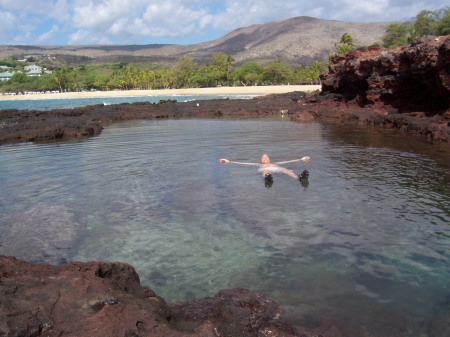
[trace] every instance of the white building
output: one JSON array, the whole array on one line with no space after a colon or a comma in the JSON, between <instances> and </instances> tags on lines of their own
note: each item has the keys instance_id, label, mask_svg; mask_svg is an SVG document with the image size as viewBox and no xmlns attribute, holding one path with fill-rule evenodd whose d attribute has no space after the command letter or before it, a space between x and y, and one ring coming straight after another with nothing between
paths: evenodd
<instances>
[{"instance_id":1,"label":"white building","mask_svg":"<svg viewBox=\"0 0 450 337\"><path fill-rule=\"evenodd\" d=\"M24 67L24 68L26 75L27 76L32 77L37 76L41 76L42 74L42 67L32 64L34 65L29 65Z\"/></svg>"},{"instance_id":2,"label":"white building","mask_svg":"<svg viewBox=\"0 0 450 337\"><path fill-rule=\"evenodd\" d=\"M29 77L41 76L44 73L53 73L50 71L46 70L41 67L37 65L30 65L24 67L25 75ZM0 71L4 72L0 72L0 81L7 81L11 79L11 77L18 71L9 71L10 67L0 66Z\"/></svg>"},{"instance_id":3,"label":"white building","mask_svg":"<svg viewBox=\"0 0 450 337\"><path fill-rule=\"evenodd\" d=\"M26 71L26 76L32 77L35 76L40 76L44 73L48 73L46 74L52 73L52 72L42 68L42 67L32 64L34 65L29 65L24 67L25 73Z\"/></svg>"},{"instance_id":4,"label":"white building","mask_svg":"<svg viewBox=\"0 0 450 337\"><path fill-rule=\"evenodd\" d=\"M12 72L7 71L5 72L0 73L0 81L7 81L15 74Z\"/></svg>"},{"instance_id":5,"label":"white building","mask_svg":"<svg viewBox=\"0 0 450 337\"><path fill-rule=\"evenodd\" d=\"M24 69L26 72L33 71L38 71L42 72L42 67L41 67L37 65L33 64L34 65L28 65L24 67Z\"/></svg>"}]
</instances>

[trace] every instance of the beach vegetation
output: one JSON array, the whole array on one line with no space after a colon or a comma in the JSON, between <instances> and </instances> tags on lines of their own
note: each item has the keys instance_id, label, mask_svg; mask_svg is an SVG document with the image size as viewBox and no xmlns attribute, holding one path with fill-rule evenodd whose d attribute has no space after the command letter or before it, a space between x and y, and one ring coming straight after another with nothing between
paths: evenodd
<instances>
[{"instance_id":1,"label":"beach vegetation","mask_svg":"<svg viewBox=\"0 0 450 337\"><path fill-rule=\"evenodd\" d=\"M198 66L191 57L184 57L174 65L171 69L170 74L169 72L170 87L175 89L180 88L191 87L192 79L198 68Z\"/></svg>"},{"instance_id":2,"label":"beach vegetation","mask_svg":"<svg viewBox=\"0 0 450 337\"><path fill-rule=\"evenodd\" d=\"M223 78L223 73L220 71L209 66L203 66L198 68L192 76L189 82L191 87L215 87L220 86L224 83Z\"/></svg>"},{"instance_id":3,"label":"beach vegetation","mask_svg":"<svg viewBox=\"0 0 450 337\"><path fill-rule=\"evenodd\" d=\"M70 81L73 77L70 73L72 72L72 68L66 67L61 67L51 75L54 75L52 76L58 90L61 92L71 91L71 85Z\"/></svg>"},{"instance_id":4,"label":"beach vegetation","mask_svg":"<svg viewBox=\"0 0 450 337\"><path fill-rule=\"evenodd\" d=\"M387 27L386 34L382 38L382 45L387 48L393 48L397 46L406 44L410 41L411 37L411 33L413 32L408 24L391 24Z\"/></svg>"},{"instance_id":5,"label":"beach vegetation","mask_svg":"<svg viewBox=\"0 0 450 337\"><path fill-rule=\"evenodd\" d=\"M402 24L395 23L388 26L386 33L382 38L382 45L387 48L394 48L398 46L410 43L417 37L426 36L441 36L450 34L450 7L446 6L438 10L433 11L427 10L423 10L417 14L413 22Z\"/></svg>"},{"instance_id":6,"label":"beach vegetation","mask_svg":"<svg viewBox=\"0 0 450 337\"><path fill-rule=\"evenodd\" d=\"M283 84L287 84L292 83L294 76L294 72L291 66L280 61L276 61L271 63L270 63L263 68L262 79L264 84L269 85Z\"/></svg>"},{"instance_id":7,"label":"beach vegetation","mask_svg":"<svg viewBox=\"0 0 450 337\"><path fill-rule=\"evenodd\" d=\"M262 81L263 67L256 62L252 61L251 62L247 62L236 68L231 74L231 78L234 84L239 86L240 85L244 86L251 85L259 85Z\"/></svg>"},{"instance_id":8,"label":"beach vegetation","mask_svg":"<svg viewBox=\"0 0 450 337\"><path fill-rule=\"evenodd\" d=\"M218 52L213 55L210 64L209 62L209 67L214 71L218 73L220 83L217 85L229 85L230 73L233 65L235 61L234 58L229 55L227 55L222 52Z\"/></svg>"},{"instance_id":9,"label":"beach vegetation","mask_svg":"<svg viewBox=\"0 0 450 337\"><path fill-rule=\"evenodd\" d=\"M435 27L435 31L436 35L440 35L441 36L446 35L450 35L450 7L445 7L438 12L438 16L439 18L437 22Z\"/></svg>"},{"instance_id":10,"label":"beach vegetation","mask_svg":"<svg viewBox=\"0 0 450 337\"><path fill-rule=\"evenodd\" d=\"M45 73L35 77L28 77L19 71L9 81L0 81L0 92L60 91L58 92L101 90L119 90L184 88L230 86L265 85L296 84L310 84L319 83L319 75L326 69L326 65L318 61L313 62L310 66L303 66L298 69L294 69L289 65L281 61L273 62L263 65L253 61L237 65L233 57L218 51L209 61L202 65L197 64L191 57L185 57L181 59L171 67L167 66L121 62L117 63L85 65L78 67L54 66L51 73ZM0 64L15 64L12 59L3 63L0 59ZM22 65L17 67L18 71Z\"/></svg>"},{"instance_id":11,"label":"beach vegetation","mask_svg":"<svg viewBox=\"0 0 450 337\"><path fill-rule=\"evenodd\" d=\"M350 34L346 33L344 33L341 37L339 41L335 43L335 51L333 54L329 55L329 59L330 63L331 61L334 57L341 57L346 55L352 51L355 47L354 41Z\"/></svg>"},{"instance_id":12,"label":"beach vegetation","mask_svg":"<svg viewBox=\"0 0 450 337\"><path fill-rule=\"evenodd\" d=\"M4 59L0 60L0 66L4 66L15 69L16 68L20 67L22 65L21 62L17 61L18 60L11 58L7 58L9 59Z\"/></svg>"},{"instance_id":13,"label":"beach vegetation","mask_svg":"<svg viewBox=\"0 0 450 337\"><path fill-rule=\"evenodd\" d=\"M304 66L301 66L295 73L296 83L303 84L320 84L320 74L324 73L325 72L327 68L326 64L323 63L319 61L314 61L313 64L308 67Z\"/></svg>"},{"instance_id":14,"label":"beach vegetation","mask_svg":"<svg viewBox=\"0 0 450 337\"><path fill-rule=\"evenodd\" d=\"M340 41L339 41L338 45L342 46L346 46L348 48L353 48L354 46L354 41L350 34L346 33L344 33L341 37Z\"/></svg>"},{"instance_id":15,"label":"beach vegetation","mask_svg":"<svg viewBox=\"0 0 450 337\"><path fill-rule=\"evenodd\" d=\"M213 55L210 62L203 66L197 68L195 72L192 76L191 83L190 81L192 87L214 87L226 85L228 86L230 83L230 75L232 67L234 63L234 59L232 57L221 52L218 52Z\"/></svg>"},{"instance_id":16,"label":"beach vegetation","mask_svg":"<svg viewBox=\"0 0 450 337\"><path fill-rule=\"evenodd\" d=\"M417 15L413 24L413 28L415 36L416 35L422 35L424 36L429 35L433 35L435 31L437 18L435 12L428 10L424 10L417 14Z\"/></svg>"}]
</instances>

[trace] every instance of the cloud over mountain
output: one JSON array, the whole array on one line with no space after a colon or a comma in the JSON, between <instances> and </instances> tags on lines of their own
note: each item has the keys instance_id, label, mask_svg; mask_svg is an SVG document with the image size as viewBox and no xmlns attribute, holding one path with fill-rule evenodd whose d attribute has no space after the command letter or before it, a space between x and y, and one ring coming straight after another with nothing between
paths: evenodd
<instances>
[{"instance_id":1,"label":"cloud over mountain","mask_svg":"<svg viewBox=\"0 0 450 337\"><path fill-rule=\"evenodd\" d=\"M279 5L275 6L272 0L142 0L41 0L37 1L19 0L0 0L0 19L2 26L0 33L0 44L43 44L48 45L85 44L146 44L159 43L190 44L213 40L232 30L256 23L264 23L299 16L310 16L324 19L348 22L373 22L404 21L412 19L419 12L424 9L435 10L448 4L446 0L415 1L401 0L381 0L376 2L369 0L352 1L348 0L336 0L332 2L325 0L285 0Z\"/></svg>"}]
</instances>

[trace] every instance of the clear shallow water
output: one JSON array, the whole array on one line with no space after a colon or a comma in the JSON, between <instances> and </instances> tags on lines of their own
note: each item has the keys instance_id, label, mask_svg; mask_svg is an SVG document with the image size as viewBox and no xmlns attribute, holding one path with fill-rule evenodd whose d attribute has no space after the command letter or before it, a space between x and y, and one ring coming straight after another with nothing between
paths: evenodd
<instances>
[{"instance_id":1,"label":"clear shallow water","mask_svg":"<svg viewBox=\"0 0 450 337\"><path fill-rule=\"evenodd\" d=\"M27 100L0 100L0 109L18 109L22 110L26 109L35 110L46 110L66 108L72 108L81 107L89 105L103 104L107 105L124 103L145 102L156 103L162 100L176 100L179 102L183 102L195 100L202 100L222 98L245 99L253 97L252 95L217 95L213 96L201 95L168 95L166 96L147 96L125 97L86 98L54 99L39 99L39 98Z\"/></svg>"},{"instance_id":2,"label":"clear shallow water","mask_svg":"<svg viewBox=\"0 0 450 337\"><path fill-rule=\"evenodd\" d=\"M142 281L170 302L213 295L221 288L243 287L262 291L281 304L289 321L304 330L329 336L444 336L450 311L450 151L447 146L432 145L386 132L329 124L301 124L285 122L280 119L255 120L180 120L133 122L114 125L105 129L99 137L67 143L27 144L0 147L0 252L37 262L58 263L75 260L103 260L128 262L136 267ZM309 165L294 163L288 166L299 171L307 168L310 172L310 183L306 188L290 177L276 175L271 189L266 188L256 168L218 164L219 157L240 161L257 161L263 152L268 152L273 160L281 161L308 155L313 158Z\"/></svg>"}]
</instances>

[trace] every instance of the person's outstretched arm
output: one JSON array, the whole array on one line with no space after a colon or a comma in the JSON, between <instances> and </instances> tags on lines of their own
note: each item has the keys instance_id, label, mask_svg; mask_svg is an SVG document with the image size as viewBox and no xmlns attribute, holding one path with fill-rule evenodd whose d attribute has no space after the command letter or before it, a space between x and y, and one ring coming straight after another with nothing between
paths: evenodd
<instances>
[{"instance_id":1,"label":"person's outstretched arm","mask_svg":"<svg viewBox=\"0 0 450 337\"><path fill-rule=\"evenodd\" d=\"M309 156L306 156L302 157L303 158L293 160L280 162L276 162L276 164L284 164L289 163L296 162L300 161L309 162L311 158Z\"/></svg>"},{"instance_id":2,"label":"person's outstretched arm","mask_svg":"<svg viewBox=\"0 0 450 337\"><path fill-rule=\"evenodd\" d=\"M258 166L261 164L259 163L255 163L243 162L231 161L227 159L220 159L220 163L225 164L231 163L235 164L244 165L254 166Z\"/></svg>"}]
</instances>

